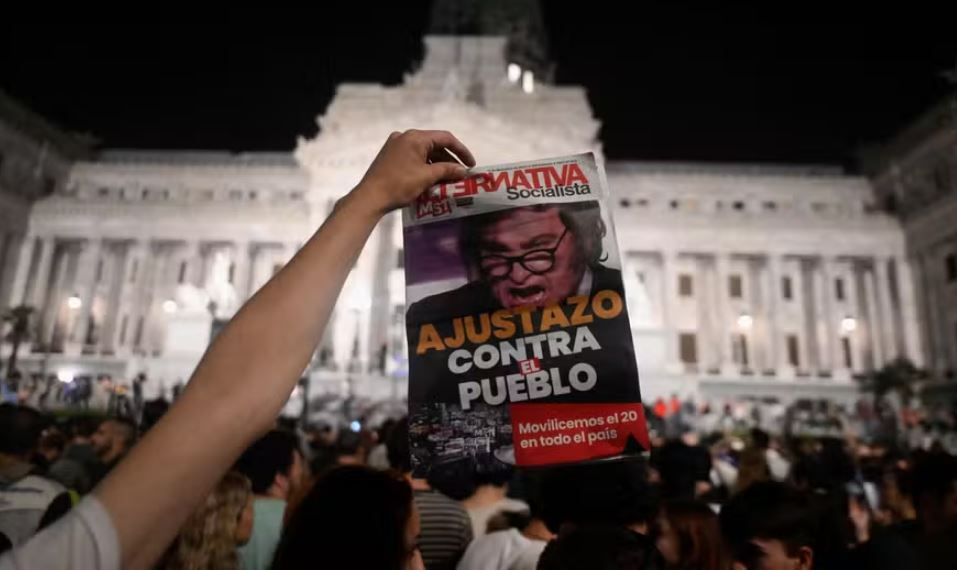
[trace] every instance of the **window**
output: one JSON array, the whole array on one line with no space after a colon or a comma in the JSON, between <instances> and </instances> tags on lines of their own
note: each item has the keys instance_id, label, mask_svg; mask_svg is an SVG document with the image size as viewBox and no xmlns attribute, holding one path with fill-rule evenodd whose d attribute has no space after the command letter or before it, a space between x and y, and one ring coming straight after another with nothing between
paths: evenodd
<instances>
[{"instance_id":1,"label":"window","mask_svg":"<svg viewBox=\"0 0 957 570\"><path fill-rule=\"evenodd\" d=\"M957 254L952 253L945 256L945 270L948 284L957 281Z\"/></svg>"},{"instance_id":2,"label":"window","mask_svg":"<svg viewBox=\"0 0 957 570\"><path fill-rule=\"evenodd\" d=\"M782 279L782 297L786 300L792 300L793 296L792 285L791 277L785 275Z\"/></svg>"},{"instance_id":3,"label":"window","mask_svg":"<svg viewBox=\"0 0 957 570\"><path fill-rule=\"evenodd\" d=\"M98 259L97 263L94 283L98 284L102 281L103 267L103 259Z\"/></svg>"},{"instance_id":4,"label":"window","mask_svg":"<svg viewBox=\"0 0 957 570\"><path fill-rule=\"evenodd\" d=\"M98 189L98 195L100 198L104 198L109 197L110 193L110 189L106 187L101 187L99 188Z\"/></svg>"},{"instance_id":5,"label":"window","mask_svg":"<svg viewBox=\"0 0 957 570\"><path fill-rule=\"evenodd\" d=\"M139 266L139 259L134 259L132 264L129 281L131 283L135 283L137 277Z\"/></svg>"},{"instance_id":6,"label":"window","mask_svg":"<svg viewBox=\"0 0 957 570\"><path fill-rule=\"evenodd\" d=\"M228 282L231 284L235 284L235 276L236 266L235 262L231 262L229 266L228 273Z\"/></svg>"},{"instance_id":7,"label":"window","mask_svg":"<svg viewBox=\"0 0 957 570\"><path fill-rule=\"evenodd\" d=\"M733 209L737 211L742 211L745 209L745 205L743 201L734 201L732 205Z\"/></svg>"},{"instance_id":8,"label":"window","mask_svg":"<svg viewBox=\"0 0 957 570\"><path fill-rule=\"evenodd\" d=\"M126 342L127 331L128 327L128 315L124 315L121 321L120 331L118 344L121 346L124 346Z\"/></svg>"},{"instance_id":9,"label":"window","mask_svg":"<svg viewBox=\"0 0 957 570\"><path fill-rule=\"evenodd\" d=\"M742 296L742 277L739 275L729 275L729 294L731 298L740 299Z\"/></svg>"},{"instance_id":10,"label":"window","mask_svg":"<svg viewBox=\"0 0 957 570\"><path fill-rule=\"evenodd\" d=\"M696 335L693 333L679 333L679 354L681 362L685 364L697 364L697 358Z\"/></svg>"},{"instance_id":11,"label":"window","mask_svg":"<svg viewBox=\"0 0 957 570\"><path fill-rule=\"evenodd\" d=\"M844 301L845 299L844 282L842 278L835 278L835 296L838 301Z\"/></svg>"},{"instance_id":12,"label":"window","mask_svg":"<svg viewBox=\"0 0 957 570\"><path fill-rule=\"evenodd\" d=\"M842 346L842 350L844 362L844 367L849 369L853 368L852 363L851 341L849 337L843 336L841 339Z\"/></svg>"},{"instance_id":13,"label":"window","mask_svg":"<svg viewBox=\"0 0 957 570\"><path fill-rule=\"evenodd\" d=\"M693 285L692 276L688 274L680 274L678 284L679 296L686 297L691 297L693 294Z\"/></svg>"},{"instance_id":14,"label":"window","mask_svg":"<svg viewBox=\"0 0 957 570\"><path fill-rule=\"evenodd\" d=\"M767 211L774 211L777 209L777 205L775 202L771 201L765 201L763 204L764 209Z\"/></svg>"},{"instance_id":15,"label":"window","mask_svg":"<svg viewBox=\"0 0 957 570\"><path fill-rule=\"evenodd\" d=\"M284 264L282 263L275 263L273 266L272 275L276 275L283 268Z\"/></svg>"},{"instance_id":16,"label":"window","mask_svg":"<svg viewBox=\"0 0 957 570\"><path fill-rule=\"evenodd\" d=\"M796 368L800 367L799 348L799 341L797 335L787 335L786 340L787 355L788 363L792 366Z\"/></svg>"},{"instance_id":17,"label":"window","mask_svg":"<svg viewBox=\"0 0 957 570\"><path fill-rule=\"evenodd\" d=\"M404 269L405 266L404 251L401 247L397 251L396 259L396 263L395 267L399 269Z\"/></svg>"},{"instance_id":18,"label":"window","mask_svg":"<svg viewBox=\"0 0 957 570\"><path fill-rule=\"evenodd\" d=\"M181 261L179 269L178 278L177 280L178 284L182 284L185 282L185 278L187 269L187 261Z\"/></svg>"},{"instance_id":19,"label":"window","mask_svg":"<svg viewBox=\"0 0 957 570\"><path fill-rule=\"evenodd\" d=\"M743 334L732 334L733 352L732 356L735 363L745 367L749 365L748 354L747 337Z\"/></svg>"},{"instance_id":20,"label":"window","mask_svg":"<svg viewBox=\"0 0 957 570\"><path fill-rule=\"evenodd\" d=\"M144 327L144 317L141 316L137 321L136 332L135 330L133 345L135 347L141 346Z\"/></svg>"},{"instance_id":21,"label":"window","mask_svg":"<svg viewBox=\"0 0 957 570\"><path fill-rule=\"evenodd\" d=\"M644 284L645 282L645 276L644 272L640 271L636 271L636 276L639 282L640 283Z\"/></svg>"},{"instance_id":22,"label":"window","mask_svg":"<svg viewBox=\"0 0 957 570\"><path fill-rule=\"evenodd\" d=\"M670 204L671 209L675 210L679 208L679 201L677 200L672 200L671 199Z\"/></svg>"},{"instance_id":23,"label":"window","mask_svg":"<svg viewBox=\"0 0 957 570\"><path fill-rule=\"evenodd\" d=\"M622 198L619 203L622 208L628 208L630 205L630 201L627 199Z\"/></svg>"}]
</instances>

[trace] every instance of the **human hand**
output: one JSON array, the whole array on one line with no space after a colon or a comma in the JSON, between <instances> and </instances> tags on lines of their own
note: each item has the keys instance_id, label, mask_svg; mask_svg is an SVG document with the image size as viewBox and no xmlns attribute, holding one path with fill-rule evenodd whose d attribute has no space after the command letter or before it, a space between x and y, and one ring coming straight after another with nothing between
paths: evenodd
<instances>
[{"instance_id":1,"label":"human hand","mask_svg":"<svg viewBox=\"0 0 957 570\"><path fill-rule=\"evenodd\" d=\"M431 131L409 130L402 133L392 132L353 193L380 215L410 203L430 187L440 182L453 182L466 178L467 170L454 161L443 149L449 149L462 159L466 165L474 166L475 161L470 151L448 131Z\"/></svg>"}]
</instances>

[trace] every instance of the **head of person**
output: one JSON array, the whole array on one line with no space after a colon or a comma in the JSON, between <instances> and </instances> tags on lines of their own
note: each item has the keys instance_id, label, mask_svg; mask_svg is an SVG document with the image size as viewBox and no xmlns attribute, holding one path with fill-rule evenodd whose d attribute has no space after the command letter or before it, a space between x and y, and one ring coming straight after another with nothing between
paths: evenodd
<instances>
[{"instance_id":1,"label":"head of person","mask_svg":"<svg viewBox=\"0 0 957 570\"><path fill-rule=\"evenodd\" d=\"M657 494L648 482L647 466L641 457L632 457L625 460L581 465L573 465L551 468L543 477L541 487L543 507L542 513L544 521L551 532L558 534L564 527L592 524L608 524L626 527L637 532L646 533L654 521L657 510Z\"/></svg>"},{"instance_id":2,"label":"head of person","mask_svg":"<svg viewBox=\"0 0 957 570\"><path fill-rule=\"evenodd\" d=\"M510 308L528 305L543 306L576 294L587 268L597 265L602 258L602 239L606 233L597 201L561 204L544 204L516 208L463 218L458 246L466 262L470 280L481 280L487 283L494 297L503 308Z\"/></svg>"},{"instance_id":3,"label":"head of person","mask_svg":"<svg viewBox=\"0 0 957 570\"><path fill-rule=\"evenodd\" d=\"M48 464L55 462L62 454L67 443L65 436L59 429L48 429L43 432L38 444L38 453L44 460Z\"/></svg>"},{"instance_id":4,"label":"head of person","mask_svg":"<svg viewBox=\"0 0 957 570\"><path fill-rule=\"evenodd\" d=\"M373 568L387 570L423 570L423 565L416 543L420 528L419 515L414 503L412 489L405 479L395 473L375 470L367 467L350 465L333 468L317 479L309 492L291 515L275 554L273 568L280 570L315 567L320 558L324 568Z\"/></svg>"},{"instance_id":5,"label":"head of person","mask_svg":"<svg viewBox=\"0 0 957 570\"><path fill-rule=\"evenodd\" d=\"M91 444L95 453L105 462L111 462L121 457L131 449L136 439L136 428L132 421L125 418L110 418L101 422L91 437Z\"/></svg>"},{"instance_id":6,"label":"head of person","mask_svg":"<svg viewBox=\"0 0 957 570\"><path fill-rule=\"evenodd\" d=\"M68 432L72 443L89 443L93 435L97 431L100 422L91 417L85 416L78 416L70 420Z\"/></svg>"},{"instance_id":7,"label":"head of person","mask_svg":"<svg viewBox=\"0 0 957 570\"><path fill-rule=\"evenodd\" d=\"M46 418L38 411L26 406L4 403L0 407L0 454L23 461L29 461L32 454L36 449L42 433L47 423Z\"/></svg>"},{"instance_id":8,"label":"head of person","mask_svg":"<svg viewBox=\"0 0 957 570\"><path fill-rule=\"evenodd\" d=\"M304 476L304 461L295 433L279 430L272 430L255 442L240 456L235 465L235 469L250 479L252 492L256 495L282 499L287 499L294 488L302 484Z\"/></svg>"},{"instance_id":9,"label":"head of person","mask_svg":"<svg viewBox=\"0 0 957 570\"><path fill-rule=\"evenodd\" d=\"M756 483L734 496L722 510L719 517L722 534L729 548L734 570L804 570L813 568L815 557L816 534L818 519L814 506L806 493L782 483L766 481Z\"/></svg>"},{"instance_id":10,"label":"head of person","mask_svg":"<svg viewBox=\"0 0 957 570\"><path fill-rule=\"evenodd\" d=\"M252 498L249 479L235 471L226 474L197 510L193 512L181 528L179 534L171 547L166 568L237 568L239 563L235 547L247 543L252 533L253 521Z\"/></svg>"},{"instance_id":11,"label":"head of person","mask_svg":"<svg viewBox=\"0 0 957 570\"><path fill-rule=\"evenodd\" d=\"M653 542L648 538L625 527L614 525L585 525L571 528L548 543L541 555L538 565L538 570L656 570L664 567Z\"/></svg>"},{"instance_id":12,"label":"head of person","mask_svg":"<svg viewBox=\"0 0 957 570\"><path fill-rule=\"evenodd\" d=\"M920 453L915 458L913 472L910 479L910 489L917 516L926 530L933 532L944 530L957 524L957 457L942 452Z\"/></svg>"},{"instance_id":13,"label":"head of person","mask_svg":"<svg viewBox=\"0 0 957 570\"><path fill-rule=\"evenodd\" d=\"M409 437L408 417L403 417L397 421L390 431L385 441L388 461L391 468L404 475L410 474L412 470Z\"/></svg>"},{"instance_id":14,"label":"head of person","mask_svg":"<svg viewBox=\"0 0 957 570\"><path fill-rule=\"evenodd\" d=\"M717 515L706 503L687 501L676 501L667 503L662 509L658 521L659 530L656 544L669 568L684 569L719 570L726 568L726 557Z\"/></svg>"}]
</instances>

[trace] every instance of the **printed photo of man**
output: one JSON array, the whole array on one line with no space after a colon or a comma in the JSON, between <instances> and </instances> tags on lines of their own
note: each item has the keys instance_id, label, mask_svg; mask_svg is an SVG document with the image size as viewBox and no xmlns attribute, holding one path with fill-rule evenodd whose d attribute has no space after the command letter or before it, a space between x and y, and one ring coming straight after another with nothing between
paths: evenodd
<instances>
[{"instance_id":1,"label":"printed photo of man","mask_svg":"<svg viewBox=\"0 0 957 570\"><path fill-rule=\"evenodd\" d=\"M463 315L527 306L543 307L576 295L587 295L602 289L621 289L621 271L603 266L604 255L602 241L606 230L597 201L533 205L462 218L458 240L459 251L466 266L469 282L457 289L428 297L412 304L409 310L409 323L422 323Z\"/></svg>"}]
</instances>

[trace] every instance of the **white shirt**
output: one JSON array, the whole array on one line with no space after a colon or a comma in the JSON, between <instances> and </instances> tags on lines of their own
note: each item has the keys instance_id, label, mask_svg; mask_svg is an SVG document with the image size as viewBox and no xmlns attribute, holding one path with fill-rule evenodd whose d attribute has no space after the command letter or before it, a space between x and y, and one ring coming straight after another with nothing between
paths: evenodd
<instances>
[{"instance_id":1,"label":"white shirt","mask_svg":"<svg viewBox=\"0 0 957 570\"><path fill-rule=\"evenodd\" d=\"M84 498L77 506L55 523L42 531L23 544L0 556L0 570L112 570L120 568L120 553L117 533L109 513L95 497L91 495Z\"/></svg>"},{"instance_id":2,"label":"white shirt","mask_svg":"<svg viewBox=\"0 0 957 570\"><path fill-rule=\"evenodd\" d=\"M475 540L471 543L457 566L457 570L535 570L540 556L548 542L529 539L514 528L490 533Z\"/></svg>"}]
</instances>

